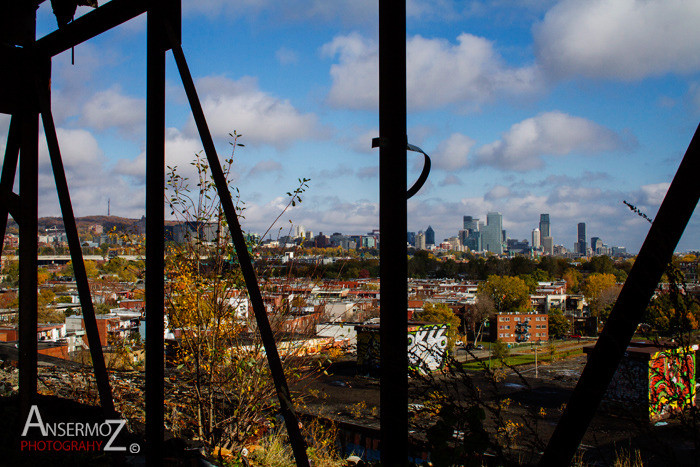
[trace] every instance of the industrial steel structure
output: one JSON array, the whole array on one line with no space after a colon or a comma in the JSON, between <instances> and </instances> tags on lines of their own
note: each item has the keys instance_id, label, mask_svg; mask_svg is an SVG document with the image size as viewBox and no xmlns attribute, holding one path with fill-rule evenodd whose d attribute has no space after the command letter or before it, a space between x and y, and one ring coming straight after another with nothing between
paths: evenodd
<instances>
[{"instance_id":1,"label":"industrial steel structure","mask_svg":"<svg viewBox=\"0 0 700 467\"><path fill-rule=\"evenodd\" d=\"M157 466L162 454L164 427L164 339L164 223L163 206L165 143L165 60L168 49L173 53L232 236L269 363L297 465L308 465L306 449L251 261L228 188L181 45L179 0L113 0L72 21L77 4L91 3L84 0L52 0L60 28L40 39L36 39L36 9L45 0L17 0L0 6L0 112L12 115L0 181L0 246L4 238L8 213L19 223L20 238L19 319L20 391L21 411L26 415L37 394L37 294L38 151L39 121L41 117L54 174L82 308L102 408L108 416L114 414L114 405L95 320L94 311L51 109L51 58L143 13L147 14L146 248L146 420L147 462ZM418 182L407 191L407 149L422 151L408 144L406 125L406 0L379 0L379 137L372 143L379 147L380 187L381 276L380 383L382 458L383 465L405 465L408 449L407 257L406 252L407 211L406 200L420 188L429 170L429 158ZM700 187L695 178L700 171L700 132L696 132L624 287L559 424L541 461L543 465L568 465L575 452L699 199ZM19 195L12 192L19 163Z\"/></svg>"}]
</instances>

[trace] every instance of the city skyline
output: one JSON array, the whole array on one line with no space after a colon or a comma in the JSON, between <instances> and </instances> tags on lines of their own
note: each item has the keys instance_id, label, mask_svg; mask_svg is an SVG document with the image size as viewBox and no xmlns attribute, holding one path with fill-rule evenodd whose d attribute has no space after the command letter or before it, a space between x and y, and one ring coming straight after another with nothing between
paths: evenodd
<instances>
[{"instance_id":1,"label":"city skyline","mask_svg":"<svg viewBox=\"0 0 700 467\"><path fill-rule=\"evenodd\" d=\"M488 212L502 212L504 228L511 238L529 239L541 213L551 214L551 237L569 249L577 239L576 223L582 222L608 245L626 245L631 253L639 250L649 224L622 204L626 200L653 218L700 119L700 3L677 0L500 1L408 0L408 139L431 155L433 169L425 187L408 202L408 231L417 231L433 226L437 241L457 235L463 214L485 219ZM231 156L231 132L242 134L233 169L233 180L247 206L243 229L263 233L287 203L284 194L295 189L298 177L311 178L302 203L287 211L280 221L311 226L316 231L366 232L378 226L378 150L370 148L372 138L378 136L377 87L377 3L367 0L329 2L207 1L184 0L183 5L183 46L221 158ZM144 215L145 121L145 16L75 48L75 66L68 51L52 60L52 107L76 216L107 213L136 219ZM189 163L201 148L171 56L167 60L166 163L188 173ZM43 136L40 141L40 216L60 216ZM677 249L700 249L700 218L695 214ZM57 28L48 1L38 9L39 37ZM422 159L409 152L409 186L420 172ZM10 119L0 114L0 149L3 153ZM77 17L90 10L79 6Z\"/></svg>"}]
</instances>

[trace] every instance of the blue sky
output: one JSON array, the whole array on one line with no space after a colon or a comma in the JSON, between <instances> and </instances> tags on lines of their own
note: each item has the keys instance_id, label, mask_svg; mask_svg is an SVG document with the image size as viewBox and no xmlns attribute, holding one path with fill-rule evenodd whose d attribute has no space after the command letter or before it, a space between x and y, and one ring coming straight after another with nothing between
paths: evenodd
<instances>
[{"instance_id":1,"label":"blue sky","mask_svg":"<svg viewBox=\"0 0 700 467\"><path fill-rule=\"evenodd\" d=\"M554 242L572 249L578 222L586 222L588 234L637 252L649 227L622 204L625 199L654 216L700 118L700 2L679 0L409 0L408 5L408 137L433 157L433 170L426 186L409 203L409 231L425 230L431 224L438 240L457 234L465 214L485 219L487 211L501 211L509 237L528 240L542 213L550 213ZM377 1L355 0L237 0L183 0L183 46L221 156L229 155L228 133L238 130L246 147L236 152L235 180L247 205L244 229L262 233L276 217L299 176L312 179L302 203L283 217L316 232L364 233L378 227L378 152L370 148L371 138L377 135ZM145 17L138 18L76 48L74 67L67 52L53 60L53 107L76 215L105 214L109 197L112 214L136 218L144 214ZM167 163L185 168L201 148L172 58L168 58ZM50 168L42 142L40 215L59 215ZM700 222L695 215L678 250L699 249ZM39 8L39 36L56 28L48 1ZM418 174L420 157L409 153L409 185ZM0 115L0 135L4 144L9 119Z\"/></svg>"}]
</instances>

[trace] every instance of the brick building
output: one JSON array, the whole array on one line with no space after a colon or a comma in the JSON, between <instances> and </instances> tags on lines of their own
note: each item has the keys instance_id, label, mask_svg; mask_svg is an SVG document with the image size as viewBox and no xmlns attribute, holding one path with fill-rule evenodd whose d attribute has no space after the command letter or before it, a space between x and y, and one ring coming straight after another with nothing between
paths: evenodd
<instances>
[{"instance_id":1,"label":"brick building","mask_svg":"<svg viewBox=\"0 0 700 467\"><path fill-rule=\"evenodd\" d=\"M498 340L507 343L519 343L543 341L548 341L548 315L543 313L531 312L520 313L514 312L512 313L496 313L490 321L489 325L491 338L494 341Z\"/></svg>"}]
</instances>

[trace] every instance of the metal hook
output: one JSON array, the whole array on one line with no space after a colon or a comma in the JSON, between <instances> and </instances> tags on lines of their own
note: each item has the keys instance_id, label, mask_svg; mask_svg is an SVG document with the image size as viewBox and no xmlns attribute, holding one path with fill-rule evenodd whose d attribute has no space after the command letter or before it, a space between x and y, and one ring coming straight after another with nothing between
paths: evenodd
<instances>
[{"instance_id":1,"label":"metal hook","mask_svg":"<svg viewBox=\"0 0 700 467\"><path fill-rule=\"evenodd\" d=\"M422 187L426 181L429 175L431 167L431 160L428 154L421 149L420 147L407 143L407 150L420 153L424 155L424 165L421 174L413 185L407 191L407 199L409 199L417 193ZM387 145L387 141L382 138L372 138L372 145L373 148Z\"/></svg>"}]
</instances>

